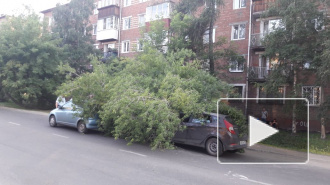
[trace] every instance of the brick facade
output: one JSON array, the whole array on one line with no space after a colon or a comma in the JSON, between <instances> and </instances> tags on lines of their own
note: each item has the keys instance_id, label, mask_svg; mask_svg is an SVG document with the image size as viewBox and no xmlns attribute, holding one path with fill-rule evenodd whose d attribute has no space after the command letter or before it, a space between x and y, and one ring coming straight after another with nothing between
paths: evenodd
<instances>
[{"instance_id":1,"label":"brick facade","mask_svg":"<svg viewBox=\"0 0 330 185\"><path fill-rule=\"evenodd\" d=\"M215 38L222 37L226 38L226 46L233 45L245 60L243 67L232 68L228 67L230 61L218 60L215 65L219 77L236 87L243 97L258 98L258 87L255 86L255 82L261 83L265 81L264 76L271 72L269 69L270 65L268 60L261 56L265 49L261 44L260 40L267 21L276 20L276 17L264 19L260 19L261 12L268 8L267 3L276 1L274 0L224 0L224 6L218 7L220 14L214 26L215 30ZM145 25L149 26L150 22L147 16L147 11L148 7L154 6L165 3L170 3L169 12L173 8L174 4L181 0L131 0L130 4L126 5L123 0L111 0L110 4L106 4L105 0L96 0L94 1L102 15L94 14L90 17L91 24L98 25L98 21L104 17L114 16L119 19L119 25L114 29L118 31L118 35L105 35L105 38L96 38L100 32L99 28L97 34L92 36L95 40L95 46L106 53L111 46L117 50L120 57L133 57L137 52L137 48L138 40L141 36L141 27L139 24L139 16L144 15ZM276 118L281 123L280 127L284 129L291 129L291 117L286 117L280 114L283 105L269 106L255 102L244 102L236 105L242 108L248 107L247 113L253 115L261 111L261 107L265 106L269 110L270 118ZM320 122L317 116L319 106L310 106L310 129L314 131L319 130ZM311 74L307 79L301 81L301 84L308 86L315 86L315 74ZM330 87L321 87L321 99L330 94ZM291 88L284 83L284 97L288 97L291 92ZM298 122L298 129L306 129L304 119ZM47 17L51 17L51 9L42 12ZM169 17L164 19L167 26L171 25ZM233 30L237 30L236 35ZM126 19L129 23L125 24Z\"/></svg>"}]
</instances>

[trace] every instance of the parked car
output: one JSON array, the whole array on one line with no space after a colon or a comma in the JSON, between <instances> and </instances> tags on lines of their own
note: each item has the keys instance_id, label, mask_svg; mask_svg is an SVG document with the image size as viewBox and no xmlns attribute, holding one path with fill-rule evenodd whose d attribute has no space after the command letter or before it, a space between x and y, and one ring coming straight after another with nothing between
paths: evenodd
<instances>
[{"instance_id":1,"label":"parked car","mask_svg":"<svg viewBox=\"0 0 330 185\"><path fill-rule=\"evenodd\" d=\"M206 149L207 153L213 156L217 156L217 148L219 148L218 154L221 155L226 151L235 152L239 150L247 147L247 137L240 138L238 128L234 123L232 119L227 115L219 114L219 131L218 129L219 136L219 140L217 140L217 113L211 113L209 114L203 114L202 118L198 117L191 116L185 119L182 123L187 128L182 131L178 131L175 135L172 141L175 143L190 145L201 147Z\"/></svg>"},{"instance_id":2,"label":"parked car","mask_svg":"<svg viewBox=\"0 0 330 185\"><path fill-rule=\"evenodd\" d=\"M81 110L82 109L72 103L72 101L69 101L62 105L59 105L57 109L52 110L49 115L49 124L51 127L55 127L59 124L60 124L77 128L78 132L83 133L85 133L89 130L87 129L98 130L97 119L97 117L93 118L90 118L86 120L78 116Z\"/></svg>"}]
</instances>

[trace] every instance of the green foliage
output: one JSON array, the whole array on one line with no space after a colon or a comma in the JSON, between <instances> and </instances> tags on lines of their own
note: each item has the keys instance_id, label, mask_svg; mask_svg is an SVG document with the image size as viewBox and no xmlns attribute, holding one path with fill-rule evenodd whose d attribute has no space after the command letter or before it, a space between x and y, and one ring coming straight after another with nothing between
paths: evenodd
<instances>
[{"instance_id":1,"label":"green foliage","mask_svg":"<svg viewBox=\"0 0 330 185\"><path fill-rule=\"evenodd\" d=\"M73 96L73 101L78 105L84 109L83 116L88 117L97 114L100 116L102 125L106 134L115 136L115 138L124 138L129 141L129 144L136 142L149 143L152 148L172 148L171 140L177 130L181 129L179 114L184 113L187 115L203 113L203 111L212 112L216 111L216 99L222 95L226 94L229 87L226 83L222 82L199 69L200 64L196 61L186 62L186 59L191 58L194 54L189 50L183 49L179 51L169 53L165 56L155 48L144 48L144 50L134 60L130 59L126 59L108 64L101 63L94 58L93 60L94 72L84 74L72 81L64 84L58 89L58 94L65 94ZM94 95L90 99L89 95Z\"/></svg>"},{"instance_id":2,"label":"green foliage","mask_svg":"<svg viewBox=\"0 0 330 185\"><path fill-rule=\"evenodd\" d=\"M91 33L92 27L90 23L89 18L92 14L94 0L72 0L69 4L65 5L58 5L53 11L54 24L52 28L53 33L58 35L62 40L62 47L64 48L66 61L75 71L75 75L77 76L87 70L86 67L89 65L90 61L88 56L91 54L95 54L98 52L94 47Z\"/></svg>"},{"instance_id":3,"label":"green foliage","mask_svg":"<svg viewBox=\"0 0 330 185\"><path fill-rule=\"evenodd\" d=\"M183 0L178 3L176 7L173 15L173 19L171 23L170 35L172 36L170 49L175 50L180 50L182 47L190 49L203 59L208 59L210 67L209 68L211 74L215 74L214 63L215 58L214 54L214 50L219 49L214 47L213 38L213 27L215 22L218 17L220 11L219 7L223 5L223 0ZM210 34L207 36L209 40L208 44L203 43L203 36L208 29Z\"/></svg>"},{"instance_id":4,"label":"green foliage","mask_svg":"<svg viewBox=\"0 0 330 185\"><path fill-rule=\"evenodd\" d=\"M44 25L39 22L40 18L34 13L24 15L20 15L16 17L9 17L7 22L1 23L0 34L0 86L3 93L12 101L20 106L44 109L47 108L53 107L55 98L53 93L63 79L61 75L58 74L58 68L63 50L57 46L61 43L59 39L55 39L47 32L45 23Z\"/></svg>"},{"instance_id":5,"label":"green foliage","mask_svg":"<svg viewBox=\"0 0 330 185\"><path fill-rule=\"evenodd\" d=\"M223 114L228 115L234 120L236 126L237 125L239 128L239 134L242 138L242 136L246 136L248 133L248 128L247 119L243 112L235 108L228 105L223 102L219 102L219 114Z\"/></svg>"},{"instance_id":6,"label":"green foliage","mask_svg":"<svg viewBox=\"0 0 330 185\"><path fill-rule=\"evenodd\" d=\"M265 51L264 56L279 61L272 68L270 75L267 80L263 85L268 92L276 92L278 87L289 83L293 88L293 92L289 97L299 97L298 93L300 85L299 82L305 81L312 72L316 72L317 76L319 77L316 85L328 86L327 82L329 82L329 47L328 39L330 35L326 25L329 25L329 19L326 12L319 11L321 1L299 0L278 0L276 5L265 14L262 16L275 16L281 18L281 26L274 31L267 35L264 41ZM302 68L306 62L310 63L310 68L307 72L303 72ZM327 106L322 106L322 112L328 112ZM301 75L296 75L298 73Z\"/></svg>"}]
</instances>

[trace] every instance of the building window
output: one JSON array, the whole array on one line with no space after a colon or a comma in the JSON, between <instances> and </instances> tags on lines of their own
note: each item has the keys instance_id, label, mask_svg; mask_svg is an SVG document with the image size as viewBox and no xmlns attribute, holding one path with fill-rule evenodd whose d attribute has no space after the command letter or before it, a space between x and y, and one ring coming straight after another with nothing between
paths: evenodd
<instances>
[{"instance_id":1,"label":"building window","mask_svg":"<svg viewBox=\"0 0 330 185\"><path fill-rule=\"evenodd\" d=\"M145 14L141 14L139 15L138 16L138 21L139 27L141 27L145 26Z\"/></svg>"},{"instance_id":2,"label":"building window","mask_svg":"<svg viewBox=\"0 0 330 185\"><path fill-rule=\"evenodd\" d=\"M127 18L123 18L123 30L125 30L130 29L131 25L131 17L125 17Z\"/></svg>"},{"instance_id":3,"label":"building window","mask_svg":"<svg viewBox=\"0 0 330 185\"><path fill-rule=\"evenodd\" d=\"M99 44L94 44L95 49L99 49Z\"/></svg>"},{"instance_id":4,"label":"building window","mask_svg":"<svg viewBox=\"0 0 330 185\"><path fill-rule=\"evenodd\" d=\"M94 7L93 11L94 15L98 14L98 9L97 11L98 5L98 3L94 3Z\"/></svg>"},{"instance_id":5,"label":"building window","mask_svg":"<svg viewBox=\"0 0 330 185\"><path fill-rule=\"evenodd\" d=\"M148 7L147 6L146 13L146 19L147 21L156 20L162 18L169 18L170 12L170 3L164 3L156 5Z\"/></svg>"},{"instance_id":6,"label":"building window","mask_svg":"<svg viewBox=\"0 0 330 185\"><path fill-rule=\"evenodd\" d=\"M233 25L232 28L232 40L236 40L245 39L245 29L246 25L244 24L236 24L238 25Z\"/></svg>"},{"instance_id":7,"label":"building window","mask_svg":"<svg viewBox=\"0 0 330 185\"><path fill-rule=\"evenodd\" d=\"M49 23L48 21L50 27L51 26L52 26L54 19L53 17L49 17L48 19Z\"/></svg>"},{"instance_id":8,"label":"building window","mask_svg":"<svg viewBox=\"0 0 330 185\"><path fill-rule=\"evenodd\" d=\"M203 36L203 43L205 44L209 43L209 30L210 29L206 30ZM213 33L212 38L214 44L215 41L215 35L216 31L215 33L215 28L213 29Z\"/></svg>"},{"instance_id":9,"label":"building window","mask_svg":"<svg viewBox=\"0 0 330 185\"><path fill-rule=\"evenodd\" d=\"M114 29L118 29L118 19L119 21L118 17L112 16L111 17L103 18L105 19L100 19L98 20L98 24L97 26L98 30Z\"/></svg>"},{"instance_id":10,"label":"building window","mask_svg":"<svg viewBox=\"0 0 330 185\"><path fill-rule=\"evenodd\" d=\"M97 24L93 24L93 27L92 34L95 35L97 34Z\"/></svg>"},{"instance_id":11,"label":"building window","mask_svg":"<svg viewBox=\"0 0 330 185\"><path fill-rule=\"evenodd\" d=\"M122 44L122 53L128 53L129 52L130 42L128 41L123 41Z\"/></svg>"},{"instance_id":12,"label":"building window","mask_svg":"<svg viewBox=\"0 0 330 185\"><path fill-rule=\"evenodd\" d=\"M244 66L243 62L241 62L237 60L232 60L234 61L230 61L229 63L230 67L229 65L229 71L232 72L243 72L244 70Z\"/></svg>"},{"instance_id":13,"label":"building window","mask_svg":"<svg viewBox=\"0 0 330 185\"><path fill-rule=\"evenodd\" d=\"M317 86L303 86L302 89L302 97L307 98L309 101L309 105L320 105L321 101L321 87Z\"/></svg>"},{"instance_id":14,"label":"building window","mask_svg":"<svg viewBox=\"0 0 330 185\"><path fill-rule=\"evenodd\" d=\"M140 3L148 1L149 0L139 0Z\"/></svg>"},{"instance_id":15,"label":"building window","mask_svg":"<svg viewBox=\"0 0 330 185\"><path fill-rule=\"evenodd\" d=\"M264 89L265 88L261 86L259 87L258 88L258 98L281 98L277 100L268 100L262 99L257 100L258 103L262 103L277 104L284 104L285 102L286 101L282 98L285 98L285 90L286 90L285 86L279 86L277 92L271 92L273 93L268 92Z\"/></svg>"},{"instance_id":16,"label":"building window","mask_svg":"<svg viewBox=\"0 0 330 185\"><path fill-rule=\"evenodd\" d=\"M246 6L246 0L233 0L233 9L245 8Z\"/></svg>"},{"instance_id":17,"label":"building window","mask_svg":"<svg viewBox=\"0 0 330 185\"><path fill-rule=\"evenodd\" d=\"M206 1L205 2L205 6L204 4L205 8L209 8L209 6L210 2ZM214 0L214 7L216 10L217 6L216 1Z\"/></svg>"},{"instance_id":18,"label":"building window","mask_svg":"<svg viewBox=\"0 0 330 185\"><path fill-rule=\"evenodd\" d=\"M119 3L119 0L100 0L98 3L98 8L100 8L112 5L117 5L118 7Z\"/></svg>"},{"instance_id":19,"label":"building window","mask_svg":"<svg viewBox=\"0 0 330 185\"><path fill-rule=\"evenodd\" d=\"M323 24L324 21L319 18L320 19L313 19L312 22L314 25L315 30L317 31L321 31L325 29L324 22Z\"/></svg>"},{"instance_id":20,"label":"building window","mask_svg":"<svg viewBox=\"0 0 330 185\"><path fill-rule=\"evenodd\" d=\"M124 0L124 7L132 5L131 4L131 0Z\"/></svg>"},{"instance_id":21,"label":"building window","mask_svg":"<svg viewBox=\"0 0 330 185\"><path fill-rule=\"evenodd\" d=\"M143 51L143 42L139 40L137 40L137 51Z\"/></svg>"}]
</instances>

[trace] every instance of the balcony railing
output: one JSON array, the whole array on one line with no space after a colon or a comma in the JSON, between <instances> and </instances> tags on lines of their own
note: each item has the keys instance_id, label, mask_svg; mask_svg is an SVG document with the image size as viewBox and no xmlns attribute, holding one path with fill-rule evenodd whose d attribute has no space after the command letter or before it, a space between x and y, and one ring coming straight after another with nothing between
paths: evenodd
<instances>
[{"instance_id":1,"label":"balcony railing","mask_svg":"<svg viewBox=\"0 0 330 185\"><path fill-rule=\"evenodd\" d=\"M268 67L251 66L253 67L249 67L249 80L264 80L268 77L269 73L269 69L266 68Z\"/></svg>"},{"instance_id":2,"label":"balcony railing","mask_svg":"<svg viewBox=\"0 0 330 185\"><path fill-rule=\"evenodd\" d=\"M250 44L252 48L260 47L264 47L263 46L262 42L265 35L261 33L256 33L258 34L251 34L251 37Z\"/></svg>"},{"instance_id":3,"label":"balcony railing","mask_svg":"<svg viewBox=\"0 0 330 185\"><path fill-rule=\"evenodd\" d=\"M105 30L99 30L97 31L96 40L100 41L105 40L118 40L118 30L116 29L107 29Z\"/></svg>"}]
</instances>

